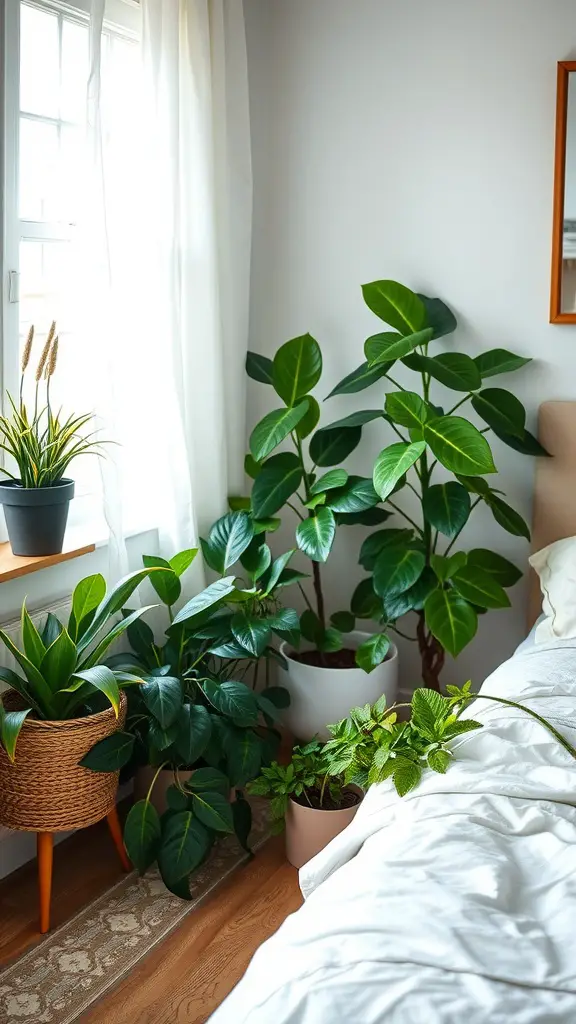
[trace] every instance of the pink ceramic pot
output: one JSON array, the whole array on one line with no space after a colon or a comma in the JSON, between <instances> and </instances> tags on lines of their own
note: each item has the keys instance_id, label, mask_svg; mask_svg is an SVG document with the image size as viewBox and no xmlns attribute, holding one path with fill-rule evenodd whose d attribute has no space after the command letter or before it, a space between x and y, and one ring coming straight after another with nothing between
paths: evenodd
<instances>
[{"instance_id":1,"label":"pink ceramic pot","mask_svg":"<svg viewBox=\"0 0 576 1024\"><path fill-rule=\"evenodd\" d=\"M299 869L321 851L324 847L350 824L359 808L363 793L358 787L352 785L348 788L357 793L361 799L355 805L338 810L321 810L299 804L290 799L286 819L286 852L288 861L295 867Z\"/></svg>"}]
</instances>

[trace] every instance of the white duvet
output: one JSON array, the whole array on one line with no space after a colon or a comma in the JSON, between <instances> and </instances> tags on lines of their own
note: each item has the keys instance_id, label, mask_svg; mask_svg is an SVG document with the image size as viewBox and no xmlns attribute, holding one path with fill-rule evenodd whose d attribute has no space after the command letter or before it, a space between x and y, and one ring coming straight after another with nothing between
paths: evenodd
<instances>
[{"instance_id":1,"label":"white duvet","mask_svg":"<svg viewBox=\"0 0 576 1024\"><path fill-rule=\"evenodd\" d=\"M457 758L445 776L430 773L415 792L400 800L388 782L371 789L351 826L301 871L300 880L306 902L256 954L243 980L214 1015L210 1024L501 1024L576 1024L576 763L539 723L517 711L479 700L466 713L484 722L484 728L457 741ZM487 679L481 691L525 702L550 720L576 746L576 640L522 649Z\"/></svg>"}]
</instances>

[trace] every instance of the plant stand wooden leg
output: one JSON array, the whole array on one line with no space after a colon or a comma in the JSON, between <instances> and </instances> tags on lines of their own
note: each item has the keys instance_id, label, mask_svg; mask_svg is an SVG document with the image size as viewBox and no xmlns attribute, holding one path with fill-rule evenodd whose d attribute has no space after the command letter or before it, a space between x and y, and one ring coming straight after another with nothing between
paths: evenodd
<instances>
[{"instance_id":1,"label":"plant stand wooden leg","mask_svg":"<svg viewBox=\"0 0 576 1024\"><path fill-rule=\"evenodd\" d=\"M50 914L52 879L53 855L53 835L49 832L37 832L37 849L39 892L40 933L44 934L50 930Z\"/></svg>"},{"instance_id":2,"label":"plant stand wooden leg","mask_svg":"<svg viewBox=\"0 0 576 1024\"><path fill-rule=\"evenodd\" d=\"M110 832L117 850L124 871L129 872L131 869L131 865L126 853L123 840L122 831L116 807L114 807L107 816L107 820Z\"/></svg>"}]
</instances>

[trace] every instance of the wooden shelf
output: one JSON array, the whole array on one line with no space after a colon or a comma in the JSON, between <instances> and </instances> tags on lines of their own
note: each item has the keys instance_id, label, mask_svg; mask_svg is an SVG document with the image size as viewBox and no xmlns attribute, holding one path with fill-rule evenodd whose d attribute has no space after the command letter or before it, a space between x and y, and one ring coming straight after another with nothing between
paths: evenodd
<instances>
[{"instance_id":1,"label":"wooden shelf","mask_svg":"<svg viewBox=\"0 0 576 1024\"><path fill-rule=\"evenodd\" d=\"M59 554L43 556L16 556L11 552L10 544L7 542L0 545L0 584L58 564L95 551L95 543L77 547L72 547Z\"/></svg>"}]
</instances>

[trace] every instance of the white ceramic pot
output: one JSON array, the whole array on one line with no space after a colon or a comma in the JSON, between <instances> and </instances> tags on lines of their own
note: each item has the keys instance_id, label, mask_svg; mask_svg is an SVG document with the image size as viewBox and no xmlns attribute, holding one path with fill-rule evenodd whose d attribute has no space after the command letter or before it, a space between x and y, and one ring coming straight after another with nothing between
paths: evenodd
<instances>
[{"instance_id":1,"label":"white ceramic pot","mask_svg":"<svg viewBox=\"0 0 576 1024\"><path fill-rule=\"evenodd\" d=\"M308 741L317 735L322 739L330 738L326 727L347 717L352 708L375 703L385 692L388 706L397 698L398 654L396 647L391 643L386 659L369 674L359 668L341 669L323 668L305 664L291 657L292 649L284 642L280 650L288 662L288 670L280 669L281 683L289 691L291 699L290 707L284 714L284 721L297 740ZM346 646L355 649L371 635L358 630L346 635Z\"/></svg>"}]
</instances>

